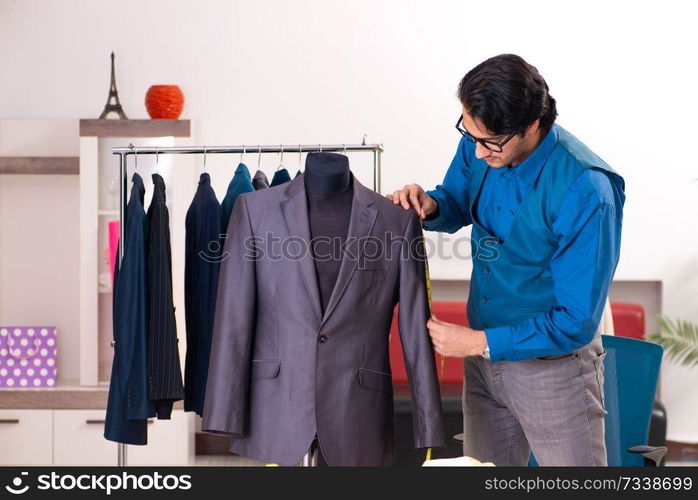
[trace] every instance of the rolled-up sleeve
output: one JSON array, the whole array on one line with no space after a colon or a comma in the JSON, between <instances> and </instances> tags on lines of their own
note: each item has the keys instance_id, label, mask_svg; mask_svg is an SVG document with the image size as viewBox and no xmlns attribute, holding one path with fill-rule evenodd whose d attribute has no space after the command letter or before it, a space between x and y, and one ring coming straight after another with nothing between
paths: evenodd
<instances>
[{"instance_id":1,"label":"rolled-up sleeve","mask_svg":"<svg viewBox=\"0 0 698 500\"><path fill-rule=\"evenodd\" d=\"M622 206L615 202L610 182L604 173L594 170L586 170L571 187L563 200L558 217L553 227L559 239L558 248L551 262L551 267L556 305L547 312L527 319L518 325L490 328L485 331L490 349L490 356L493 361L504 360L514 361L541 356L569 353L589 343L593 338L599 325L610 286L619 259L622 222Z\"/></svg>"}]
</instances>

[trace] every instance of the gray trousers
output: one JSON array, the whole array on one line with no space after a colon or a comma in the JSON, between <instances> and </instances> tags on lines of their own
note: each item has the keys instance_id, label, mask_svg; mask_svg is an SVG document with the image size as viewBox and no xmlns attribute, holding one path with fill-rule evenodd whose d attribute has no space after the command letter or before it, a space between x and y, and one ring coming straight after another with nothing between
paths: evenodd
<instances>
[{"instance_id":1,"label":"gray trousers","mask_svg":"<svg viewBox=\"0 0 698 500\"><path fill-rule=\"evenodd\" d=\"M531 450L541 466L606 466L607 462L604 434L603 359L606 355L598 335L592 342L570 355L539 358L513 362L508 361L492 362L480 356L467 357L464 361L465 376L463 394L464 436L464 455L473 457L483 462L492 462L498 466L526 466Z\"/></svg>"}]
</instances>

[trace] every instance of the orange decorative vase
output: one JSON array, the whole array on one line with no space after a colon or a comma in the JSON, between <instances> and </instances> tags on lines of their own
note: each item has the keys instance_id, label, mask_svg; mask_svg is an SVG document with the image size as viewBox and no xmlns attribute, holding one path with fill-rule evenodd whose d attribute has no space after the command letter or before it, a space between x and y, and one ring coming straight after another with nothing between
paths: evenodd
<instances>
[{"instance_id":1,"label":"orange decorative vase","mask_svg":"<svg viewBox=\"0 0 698 500\"><path fill-rule=\"evenodd\" d=\"M176 85L153 85L148 90L145 99L146 108L151 119L169 119L174 120L178 119L182 111L184 103L184 96L180 88Z\"/></svg>"}]
</instances>

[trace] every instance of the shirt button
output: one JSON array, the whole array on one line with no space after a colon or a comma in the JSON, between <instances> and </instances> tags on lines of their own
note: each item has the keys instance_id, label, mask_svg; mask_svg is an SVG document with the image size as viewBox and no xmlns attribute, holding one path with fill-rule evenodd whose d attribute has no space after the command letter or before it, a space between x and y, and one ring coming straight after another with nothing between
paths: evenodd
<instances>
[{"instance_id":1,"label":"shirt button","mask_svg":"<svg viewBox=\"0 0 698 500\"><path fill-rule=\"evenodd\" d=\"M484 274L485 274L489 275L491 271L490 272L490 268L486 267L483 270Z\"/></svg>"},{"instance_id":2,"label":"shirt button","mask_svg":"<svg viewBox=\"0 0 698 500\"><path fill-rule=\"evenodd\" d=\"M488 302L488 298L485 296L483 296L481 300L483 303L487 303Z\"/></svg>"},{"instance_id":3,"label":"shirt button","mask_svg":"<svg viewBox=\"0 0 698 500\"><path fill-rule=\"evenodd\" d=\"M318 341L321 343L326 343L328 341L328 337L327 336L323 334L318 337Z\"/></svg>"}]
</instances>

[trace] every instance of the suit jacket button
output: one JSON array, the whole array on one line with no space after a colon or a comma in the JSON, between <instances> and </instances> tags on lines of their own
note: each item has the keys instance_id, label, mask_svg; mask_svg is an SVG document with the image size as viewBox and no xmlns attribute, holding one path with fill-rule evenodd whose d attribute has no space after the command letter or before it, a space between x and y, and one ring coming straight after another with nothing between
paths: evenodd
<instances>
[{"instance_id":1,"label":"suit jacket button","mask_svg":"<svg viewBox=\"0 0 698 500\"><path fill-rule=\"evenodd\" d=\"M328 337L325 335L321 335L318 337L318 341L321 343L326 343L328 341Z\"/></svg>"},{"instance_id":2,"label":"suit jacket button","mask_svg":"<svg viewBox=\"0 0 698 500\"><path fill-rule=\"evenodd\" d=\"M484 274L490 274L490 268L486 267L483 270Z\"/></svg>"},{"instance_id":3,"label":"suit jacket button","mask_svg":"<svg viewBox=\"0 0 698 500\"><path fill-rule=\"evenodd\" d=\"M483 296L481 300L483 303L487 303L488 302L488 298L485 296Z\"/></svg>"}]
</instances>

